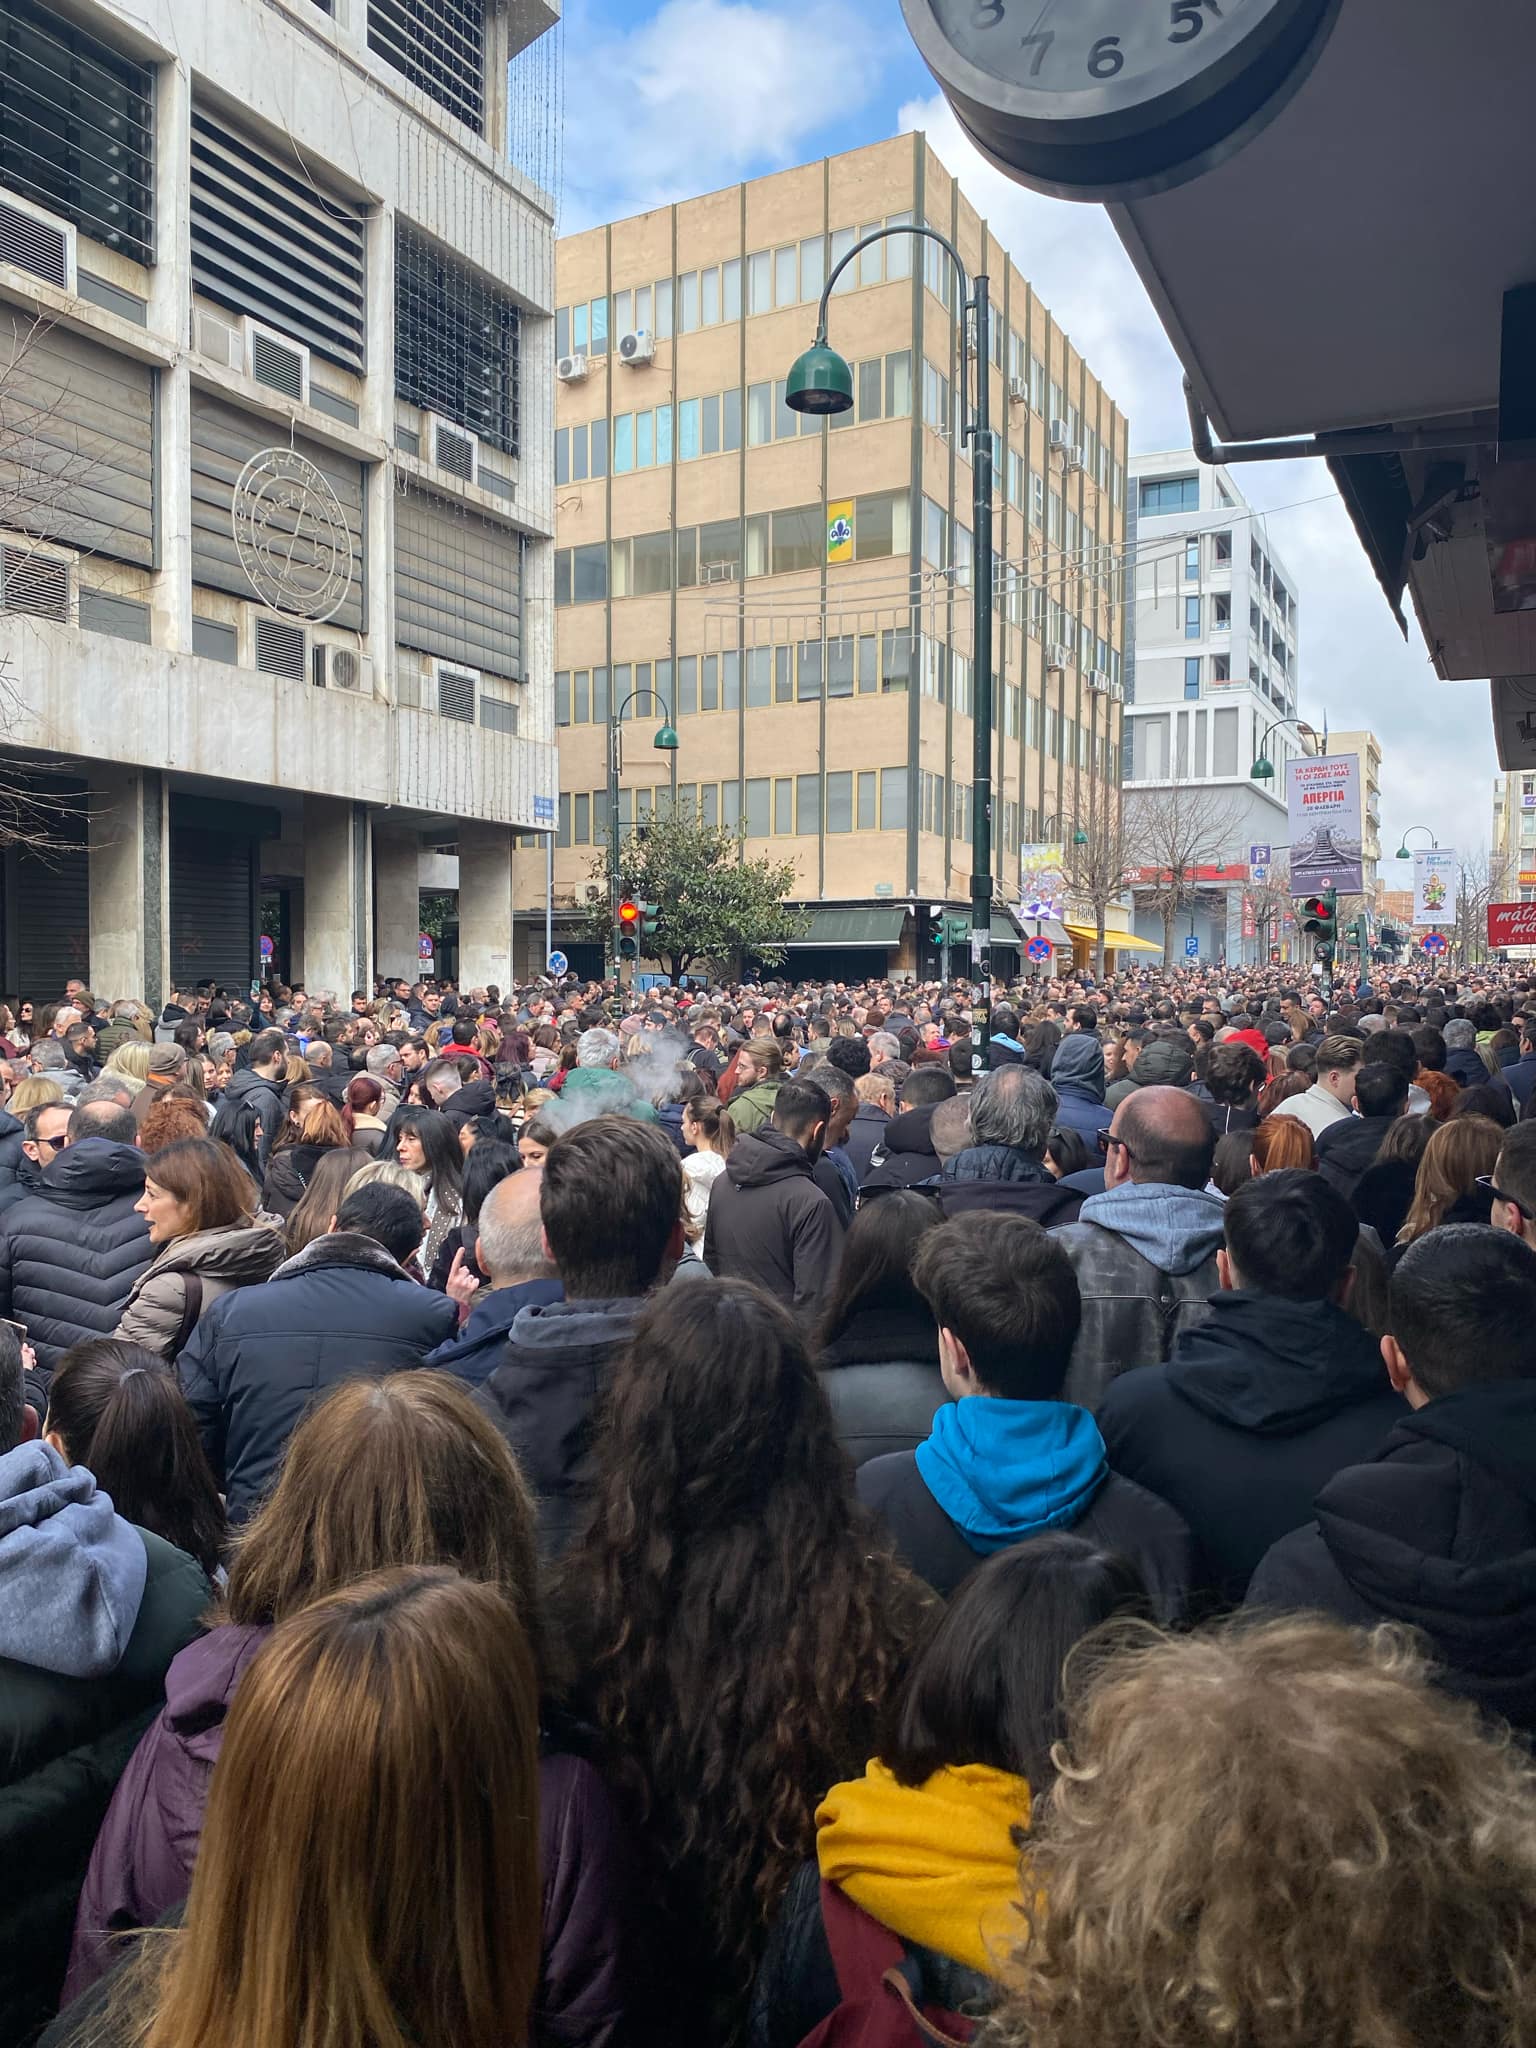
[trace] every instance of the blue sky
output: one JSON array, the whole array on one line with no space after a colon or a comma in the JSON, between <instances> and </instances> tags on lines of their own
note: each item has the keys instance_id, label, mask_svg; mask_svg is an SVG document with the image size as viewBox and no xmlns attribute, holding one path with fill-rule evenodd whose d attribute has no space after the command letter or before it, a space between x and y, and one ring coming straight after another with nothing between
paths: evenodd
<instances>
[{"instance_id":1,"label":"blue sky","mask_svg":"<svg viewBox=\"0 0 1536 2048\"><path fill-rule=\"evenodd\" d=\"M1180 368L1102 208L1049 199L1017 187L983 162L963 137L908 38L894 0L564 0L560 229L568 232L920 127L1130 419L1133 451L1188 446ZM1336 730L1369 725L1384 746L1382 843L1389 856L1407 827L1426 823L1443 844L1475 849L1487 844L1495 763L1486 686L1438 682L1416 627L1404 645L1322 463L1248 466L1238 478L1299 592L1301 715ZM1408 881L1388 860L1382 868L1389 884Z\"/></svg>"}]
</instances>

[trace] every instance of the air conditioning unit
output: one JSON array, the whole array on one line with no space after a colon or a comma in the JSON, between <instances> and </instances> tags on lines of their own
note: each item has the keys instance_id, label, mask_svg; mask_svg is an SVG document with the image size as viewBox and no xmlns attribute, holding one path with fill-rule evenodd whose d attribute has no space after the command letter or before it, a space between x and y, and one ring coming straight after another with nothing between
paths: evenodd
<instances>
[{"instance_id":1,"label":"air conditioning unit","mask_svg":"<svg viewBox=\"0 0 1536 2048\"><path fill-rule=\"evenodd\" d=\"M1113 680L1107 670L1095 669L1089 672L1088 681L1091 689L1112 699L1118 701L1123 694L1121 685Z\"/></svg>"},{"instance_id":2,"label":"air conditioning unit","mask_svg":"<svg viewBox=\"0 0 1536 2048\"><path fill-rule=\"evenodd\" d=\"M1076 444L1067 446L1064 452L1064 468L1069 473L1083 470L1085 466L1084 450L1081 446Z\"/></svg>"},{"instance_id":3,"label":"air conditioning unit","mask_svg":"<svg viewBox=\"0 0 1536 2048\"><path fill-rule=\"evenodd\" d=\"M1015 376L1008 379L1008 396L1011 403L1026 403L1028 396L1028 387L1026 378Z\"/></svg>"},{"instance_id":4,"label":"air conditioning unit","mask_svg":"<svg viewBox=\"0 0 1536 2048\"><path fill-rule=\"evenodd\" d=\"M1049 643L1046 650L1046 667L1049 672L1063 672L1069 667L1069 649L1062 643Z\"/></svg>"},{"instance_id":5,"label":"air conditioning unit","mask_svg":"<svg viewBox=\"0 0 1536 2048\"><path fill-rule=\"evenodd\" d=\"M1060 419L1055 419L1050 422L1050 443L1052 450L1064 450L1073 444L1067 421Z\"/></svg>"},{"instance_id":6,"label":"air conditioning unit","mask_svg":"<svg viewBox=\"0 0 1536 2048\"><path fill-rule=\"evenodd\" d=\"M299 403L309 403L310 350L280 332L247 317L242 322L245 344L245 365L247 373L253 380Z\"/></svg>"},{"instance_id":7,"label":"air conditioning unit","mask_svg":"<svg viewBox=\"0 0 1536 2048\"><path fill-rule=\"evenodd\" d=\"M69 293L77 292L76 251L76 230L74 225L7 191L0 199L0 264L9 264Z\"/></svg>"},{"instance_id":8,"label":"air conditioning unit","mask_svg":"<svg viewBox=\"0 0 1536 2048\"><path fill-rule=\"evenodd\" d=\"M621 362L632 367L651 363L655 353L654 337L649 330L639 329L623 335L619 340L617 353Z\"/></svg>"},{"instance_id":9,"label":"air conditioning unit","mask_svg":"<svg viewBox=\"0 0 1536 2048\"><path fill-rule=\"evenodd\" d=\"M478 480L479 438L460 425L437 414L424 414L421 441L424 458L438 468L459 480L473 484Z\"/></svg>"},{"instance_id":10,"label":"air conditioning unit","mask_svg":"<svg viewBox=\"0 0 1536 2048\"><path fill-rule=\"evenodd\" d=\"M246 348L245 337L238 323L226 320L203 308L194 308L192 320L192 340L195 351L210 362L221 368L244 375L246 364Z\"/></svg>"},{"instance_id":11,"label":"air conditioning unit","mask_svg":"<svg viewBox=\"0 0 1536 2048\"><path fill-rule=\"evenodd\" d=\"M469 724L474 724L481 677L479 671L449 660L436 659L431 662L432 704L442 718Z\"/></svg>"},{"instance_id":12,"label":"air conditioning unit","mask_svg":"<svg viewBox=\"0 0 1536 2048\"><path fill-rule=\"evenodd\" d=\"M588 356L584 353L574 353L557 358L556 377L561 382L578 382L584 380L588 373Z\"/></svg>"},{"instance_id":13,"label":"air conditioning unit","mask_svg":"<svg viewBox=\"0 0 1536 2048\"><path fill-rule=\"evenodd\" d=\"M591 904L602 900L606 893L604 886L596 882L586 882L581 889L581 900Z\"/></svg>"},{"instance_id":14,"label":"air conditioning unit","mask_svg":"<svg viewBox=\"0 0 1536 2048\"><path fill-rule=\"evenodd\" d=\"M303 681L308 673L308 641L305 629L288 620L250 607L249 665L264 673L295 681Z\"/></svg>"},{"instance_id":15,"label":"air conditioning unit","mask_svg":"<svg viewBox=\"0 0 1536 2048\"><path fill-rule=\"evenodd\" d=\"M372 660L350 639L333 640L316 638L310 648L311 680L316 687L344 691L369 697L373 695Z\"/></svg>"},{"instance_id":16,"label":"air conditioning unit","mask_svg":"<svg viewBox=\"0 0 1536 2048\"><path fill-rule=\"evenodd\" d=\"M13 613L70 625L78 624L77 554L18 534L0 533L0 614Z\"/></svg>"}]
</instances>

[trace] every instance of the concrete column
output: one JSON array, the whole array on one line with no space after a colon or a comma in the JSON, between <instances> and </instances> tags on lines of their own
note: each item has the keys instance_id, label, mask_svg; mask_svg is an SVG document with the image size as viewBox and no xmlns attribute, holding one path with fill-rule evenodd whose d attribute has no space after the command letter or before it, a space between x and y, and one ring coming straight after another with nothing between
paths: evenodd
<instances>
[{"instance_id":1,"label":"concrete column","mask_svg":"<svg viewBox=\"0 0 1536 2048\"><path fill-rule=\"evenodd\" d=\"M191 313L190 191L191 187L191 85L188 67L179 60L158 67L155 98L155 134L158 260L152 268L147 324L155 334L175 342L183 353L174 365L159 372L159 404L157 414L157 552L151 599L155 645L172 653L192 652L191 507L191 384L185 353Z\"/></svg>"},{"instance_id":2,"label":"concrete column","mask_svg":"<svg viewBox=\"0 0 1536 2048\"><path fill-rule=\"evenodd\" d=\"M459 984L463 989L495 983L504 993L512 984L513 891L512 886L512 831L505 826L462 820L459 831Z\"/></svg>"},{"instance_id":3,"label":"concrete column","mask_svg":"<svg viewBox=\"0 0 1536 2048\"><path fill-rule=\"evenodd\" d=\"M380 205L366 228L366 317L368 341L368 370L363 386L360 425L392 447L395 435L394 356L395 289L395 216L393 208ZM394 552L395 470L388 461L365 466L367 548L364 568L365 626L368 646L373 650L374 694L391 705L398 702L394 632Z\"/></svg>"},{"instance_id":4,"label":"concrete column","mask_svg":"<svg viewBox=\"0 0 1536 2048\"><path fill-rule=\"evenodd\" d=\"M414 981L419 973L418 948L420 925L419 877L420 845L415 832L383 826L376 817L373 826L374 971L378 974Z\"/></svg>"},{"instance_id":5,"label":"concrete column","mask_svg":"<svg viewBox=\"0 0 1536 2048\"><path fill-rule=\"evenodd\" d=\"M309 992L330 991L344 1008L352 989L361 985L367 945L367 849L366 812L362 812L363 832L359 832L351 800L306 795L304 806L304 910L298 969Z\"/></svg>"},{"instance_id":6,"label":"concrete column","mask_svg":"<svg viewBox=\"0 0 1536 2048\"><path fill-rule=\"evenodd\" d=\"M156 1009L165 1001L168 969L166 806L163 777L159 771L98 764L92 770L88 823L89 973L93 990L104 1003L114 997L141 997Z\"/></svg>"}]
</instances>

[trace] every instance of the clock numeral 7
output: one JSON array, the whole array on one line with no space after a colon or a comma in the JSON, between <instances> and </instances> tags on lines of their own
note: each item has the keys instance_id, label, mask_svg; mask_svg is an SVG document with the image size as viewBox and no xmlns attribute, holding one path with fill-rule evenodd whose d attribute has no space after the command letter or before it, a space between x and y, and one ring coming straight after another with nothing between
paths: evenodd
<instances>
[{"instance_id":1,"label":"clock numeral 7","mask_svg":"<svg viewBox=\"0 0 1536 2048\"><path fill-rule=\"evenodd\" d=\"M1055 38L1055 31L1044 31L1021 38L1021 47L1027 49L1033 47L1035 52L1030 68L1030 76L1035 78L1039 75L1046 55Z\"/></svg>"},{"instance_id":2,"label":"clock numeral 7","mask_svg":"<svg viewBox=\"0 0 1536 2048\"><path fill-rule=\"evenodd\" d=\"M1200 33L1205 23L1205 9L1216 19L1223 19L1220 0L1171 0L1170 17L1173 31L1166 40L1176 44L1189 42Z\"/></svg>"}]
</instances>

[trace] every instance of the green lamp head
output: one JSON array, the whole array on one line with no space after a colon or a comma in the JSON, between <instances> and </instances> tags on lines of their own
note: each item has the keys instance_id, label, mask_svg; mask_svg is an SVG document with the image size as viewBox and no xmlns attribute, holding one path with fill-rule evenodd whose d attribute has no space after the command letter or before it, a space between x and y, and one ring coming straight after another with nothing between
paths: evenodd
<instances>
[{"instance_id":1,"label":"green lamp head","mask_svg":"<svg viewBox=\"0 0 1536 2048\"><path fill-rule=\"evenodd\" d=\"M1405 843L1399 847L1395 856L1398 861L1408 861L1411 857L1411 851Z\"/></svg>"},{"instance_id":2,"label":"green lamp head","mask_svg":"<svg viewBox=\"0 0 1536 2048\"><path fill-rule=\"evenodd\" d=\"M799 356L791 367L786 384L785 405L796 412L815 415L829 415L849 411L854 404L852 372L848 362L819 338L810 348Z\"/></svg>"},{"instance_id":3,"label":"green lamp head","mask_svg":"<svg viewBox=\"0 0 1536 2048\"><path fill-rule=\"evenodd\" d=\"M652 744L657 750L676 751L680 744L678 734L670 722L665 722L658 730Z\"/></svg>"},{"instance_id":4,"label":"green lamp head","mask_svg":"<svg viewBox=\"0 0 1536 2048\"><path fill-rule=\"evenodd\" d=\"M1272 764L1266 756L1261 754L1259 758L1255 761L1250 771L1250 779L1262 781L1270 781L1274 779L1275 770Z\"/></svg>"},{"instance_id":5,"label":"green lamp head","mask_svg":"<svg viewBox=\"0 0 1536 2048\"><path fill-rule=\"evenodd\" d=\"M1073 832L1072 841L1074 846L1080 847L1088 844L1089 836L1085 830L1078 828Z\"/></svg>"}]
</instances>

